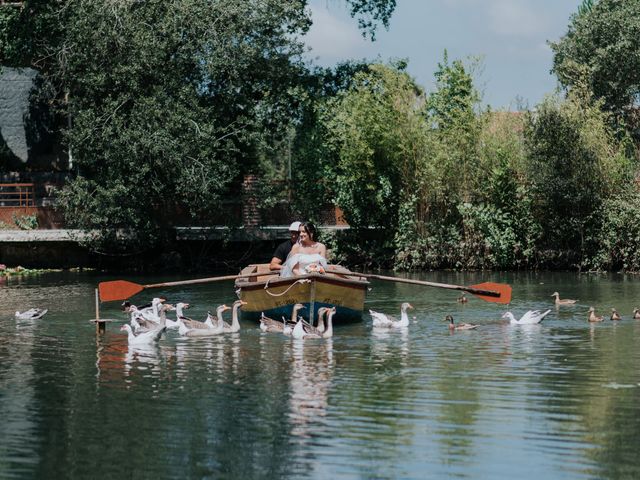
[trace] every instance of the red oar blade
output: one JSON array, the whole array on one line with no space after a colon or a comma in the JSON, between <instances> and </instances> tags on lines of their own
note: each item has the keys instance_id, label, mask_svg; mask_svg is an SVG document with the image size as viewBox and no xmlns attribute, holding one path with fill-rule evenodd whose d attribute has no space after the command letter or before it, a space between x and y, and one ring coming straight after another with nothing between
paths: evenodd
<instances>
[{"instance_id":1,"label":"red oar blade","mask_svg":"<svg viewBox=\"0 0 640 480\"><path fill-rule=\"evenodd\" d=\"M144 286L132 282L121 280L117 280L115 281L101 282L98 286L100 301L109 301L124 300L129 298L143 290Z\"/></svg>"},{"instance_id":2,"label":"red oar blade","mask_svg":"<svg viewBox=\"0 0 640 480\"><path fill-rule=\"evenodd\" d=\"M507 284L494 283L490 282L486 282L484 283L470 286L470 288L479 290L495 292L499 296L489 295L484 295L479 293L471 292L474 295L488 302L500 303L501 304L506 304L510 303L512 294L512 287Z\"/></svg>"}]
</instances>

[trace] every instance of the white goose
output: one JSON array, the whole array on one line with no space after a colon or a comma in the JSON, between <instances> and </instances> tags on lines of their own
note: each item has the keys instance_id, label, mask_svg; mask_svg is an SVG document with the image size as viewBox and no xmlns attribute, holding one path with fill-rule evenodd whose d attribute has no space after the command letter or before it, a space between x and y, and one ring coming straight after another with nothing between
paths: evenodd
<instances>
[{"instance_id":1,"label":"white goose","mask_svg":"<svg viewBox=\"0 0 640 480\"><path fill-rule=\"evenodd\" d=\"M151 307L142 308L138 310L141 315L147 320L158 322L160 318L160 314L161 304L167 300L162 297L154 297L151 303Z\"/></svg>"},{"instance_id":2,"label":"white goose","mask_svg":"<svg viewBox=\"0 0 640 480\"><path fill-rule=\"evenodd\" d=\"M169 329L179 329L181 322L181 318L185 317L182 310L190 308L190 304L182 302L178 302L175 307L176 316L176 320L166 319L166 327Z\"/></svg>"},{"instance_id":3,"label":"white goose","mask_svg":"<svg viewBox=\"0 0 640 480\"><path fill-rule=\"evenodd\" d=\"M511 312L505 312L502 317L503 318L509 319L511 324L526 325L538 324L552 311L549 309L542 313L538 310L530 310L525 313L519 320L515 318Z\"/></svg>"},{"instance_id":4,"label":"white goose","mask_svg":"<svg viewBox=\"0 0 640 480\"><path fill-rule=\"evenodd\" d=\"M15 311L15 318L19 320L33 320L41 318L48 312L48 309L35 308L31 308L23 312Z\"/></svg>"},{"instance_id":5,"label":"white goose","mask_svg":"<svg viewBox=\"0 0 640 480\"><path fill-rule=\"evenodd\" d=\"M373 319L373 326L383 328L403 328L409 326L409 320L407 312L409 308L413 309L413 306L409 302L404 302L401 306L401 316L400 321L389 315L371 310L369 312Z\"/></svg>"},{"instance_id":6,"label":"white goose","mask_svg":"<svg viewBox=\"0 0 640 480\"><path fill-rule=\"evenodd\" d=\"M134 333L139 333L148 331L156 329L160 324L160 317L153 321L145 318L140 312L135 305L131 305L127 308L130 315L130 324L133 329Z\"/></svg>"},{"instance_id":7,"label":"white goose","mask_svg":"<svg viewBox=\"0 0 640 480\"><path fill-rule=\"evenodd\" d=\"M327 327L324 332L320 332L317 328L312 326L305 322L300 317L291 334L293 338L299 339L320 338L331 338L333 335L333 331L332 318L336 311L335 307L330 308L322 307L324 310L323 314L328 312Z\"/></svg>"},{"instance_id":8,"label":"white goose","mask_svg":"<svg viewBox=\"0 0 640 480\"><path fill-rule=\"evenodd\" d=\"M241 306L247 304L247 302L240 300L234 302L232 309L232 321L231 326L223 320L222 321L224 333L234 333L240 331L240 325L238 315L238 311Z\"/></svg>"},{"instance_id":9,"label":"white goose","mask_svg":"<svg viewBox=\"0 0 640 480\"><path fill-rule=\"evenodd\" d=\"M121 327L120 331L126 331L128 336L128 343L131 345L139 345L152 343L159 340L163 333L166 329L165 325L166 317L166 311L175 309L172 305L168 304L161 307L160 312L160 323L156 328L143 332L135 333L129 324L125 324Z\"/></svg>"},{"instance_id":10,"label":"white goose","mask_svg":"<svg viewBox=\"0 0 640 480\"><path fill-rule=\"evenodd\" d=\"M181 336L193 337L212 336L222 334L224 330L224 322L222 318L222 313L231 308L224 304L217 307L216 311L217 315L217 321L216 325L213 325L212 317L209 313L205 322L201 322L184 318L184 317L180 319L181 325L180 323L179 332Z\"/></svg>"},{"instance_id":11,"label":"white goose","mask_svg":"<svg viewBox=\"0 0 640 480\"><path fill-rule=\"evenodd\" d=\"M289 321L282 317L282 322L266 317L263 311L260 320L260 330L266 333L282 333L286 335L292 335L292 327L295 323L299 310L300 310L306 307L302 304L298 303L293 306L291 321Z\"/></svg>"}]
</instances>

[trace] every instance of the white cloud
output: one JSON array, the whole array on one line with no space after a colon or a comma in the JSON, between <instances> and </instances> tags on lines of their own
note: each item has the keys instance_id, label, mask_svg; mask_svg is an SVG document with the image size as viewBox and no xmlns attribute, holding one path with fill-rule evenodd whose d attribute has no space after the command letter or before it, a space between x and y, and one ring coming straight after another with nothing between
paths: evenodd
<instances>
[{"instance_id":1,"label":"white cloud","mask_svg":"<svg viewBox=\"0 0 640 480\"><path fill-rule=\"evenodd\" d=\"M370 42L363 38L357 27L357 22L352 19L346 20L340 17L341 12L332 12L325 8L310 5L313 23L308 33L304 38L305 43L312 49L310 56L320 58L321 63L328 64L349 58L365 56Z\"/></svg>"}]
</instances>

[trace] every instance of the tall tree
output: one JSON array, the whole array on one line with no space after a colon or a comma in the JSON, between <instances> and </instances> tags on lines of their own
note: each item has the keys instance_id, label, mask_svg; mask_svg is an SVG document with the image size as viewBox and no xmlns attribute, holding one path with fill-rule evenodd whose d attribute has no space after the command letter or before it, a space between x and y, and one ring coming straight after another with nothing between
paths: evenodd
<instances>
[{"instance_id":1,"label":"tall tree","mask_svg":"<svg viewBox=\"0 0 640 480\"><path fill-rule=\"evenodd\" d=\"M259 169L265 146L282 141L299 110L300 81L309 75L300 55L304 49L298 37L308 30L311 22L306 0L172 0L161 2L67 0L63 2L25 0L24 9L0 19L0 53L5 64L36 66L54 89L56 103L73 121L65 135L79 173L60 196L71 225L100 231L104 248L112 248L123 239L146 246L161 235L166 214L178 204L193 214L212 219L212 212L220 212L221 195L236 183L242 172ZM355 17L372 19L361 24L373 35L376 21L386 24L395 4L395 0L345 0Z\"/></svg>"},{"instance_id":2,"label":"tall tree","mask_svg":"<svg viewBox=\"0 0 640 480\"><path fill-rule=\"evenodd\" d=\"M585 78L596 99L604 100L604 107L611 112L620 120L633 121L634 111L640 97L640 0L596 0L583 2L578 13L572 16L567 32L558 42L550 44L554 53L553 69L563 86L571 88Z\"/></svg>"}]
</instances>

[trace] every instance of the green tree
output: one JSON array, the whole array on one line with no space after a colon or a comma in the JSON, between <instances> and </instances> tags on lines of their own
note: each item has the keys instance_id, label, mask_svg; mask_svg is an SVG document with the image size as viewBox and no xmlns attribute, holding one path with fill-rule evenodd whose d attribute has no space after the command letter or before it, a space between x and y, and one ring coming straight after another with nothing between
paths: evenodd
<instances>
[{"instance_id":1,"label":"green tree","mask_svg":"<svg viewBox=\"0 0 640 480\"><path fill-rule=\"evenodd\" d=\"M414 186L417 164L424 154L425 123L420 115L424 100L422 91L403 69L403 65L392 67L381 65L370 65L370 71L356 74L352 88L329 103L324 119L338 159L336 181L337 202L348 215L347 220L355 229L371 227L378 228L386 227L393 234L397 225L397 209L403 198Z\"/></svg>"},{"instance_id":2,"label":"green tree","mask_svg":"<svg viewBox=\"0 0 640 480\"><path fill-rule=\"evenodd\" d=\"M55 91L56 106L72 119L65 136L79 174L60 195L70 225L100 231L101 248L117 248L117 244L147 245L164 236L167 214L178 206L205 221L220 210L222 194L236 189L242 172L269 172L268 163L280 153L300 112L301 81L310 75L301 59L302 45L297 38L311 26L306 0L222 0L173 0L165 2L107 2L26 0L24 8L0 19L0 53L5 64L36 66ZM345 0L357 18L371 18L362 24L373 35L377 20L386 25L396 3L392 0Z\"/></svg>"},{"instance_id":3,"label":"green tree","mask_svg":"<svg viewBox=\"0 0 640 480\"><path fill-rule=\"evenodd\" d=\"M570 88L586 78L589 87L597 99L604 100L604 108L613 113L618 119L633 123L633 109L637 104L640 93L640 27L640 0L598 0L583 2L578 13L572 16L567 32L558 42L550 44L554 54L553 70L564 86Z\"/></svg>"},{"instance_id":4,"label":"green tree","mask_svg":"<svg viewBox=\"0 0 640 480\"><path fill-rule=\"evenodd\" d=\"M632 163L626 154L626 144L617 140L610 126L608 116L602 112L598 103L594 104L591 98L579 95L577 89L564 101L554 97L547 98L530 117L525 130L525 136L529 159L529 175L536 198L536 214L545 232L541 247L557 252L588 254L588 247L585 239L600 223L598 216L604 201L631 185ZM582 259L574 257L573 262L578 263Z\"/></svg>"}]
</instances>

